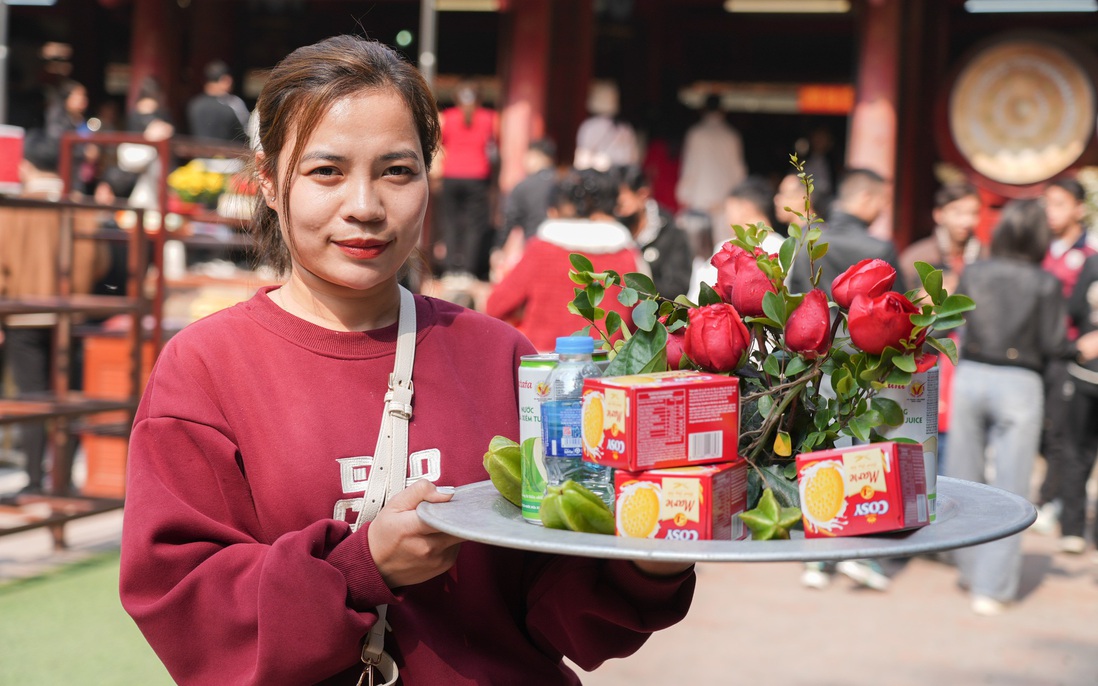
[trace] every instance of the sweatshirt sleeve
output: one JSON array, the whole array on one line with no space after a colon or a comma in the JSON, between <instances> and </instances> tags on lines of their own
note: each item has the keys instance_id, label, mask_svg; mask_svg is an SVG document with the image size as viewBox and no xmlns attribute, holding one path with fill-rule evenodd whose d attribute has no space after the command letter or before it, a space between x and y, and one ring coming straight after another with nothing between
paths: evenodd
<instances>
[{"instance_id":1,"label":"sweatshirt sleeve","mask_svg":"<svg viewBox=\"0 0 1098 686\"><path fill-rule=\"evenodd\" d=\"M328 518L268 541L258 520L231 431L223 422L207 385L195 377L170 346L163 352L149 381L131 436L120 576L120 600L178 684L310 683L352 667L358 660L362 638L377 619L372 607L395 599L373 564L367 545L366 527L352 535L348 524Z\"/></svg>"},{"instance_id":2,"label":"sweatshirt sleeve","mask_svg":"<svg viewBox=\"0 0 1098 686\"><path fill-rule=\"evenodd\" d=\"M642 572L629 561L553 556L542 556L533 573L534 578L529 587L527 623L532 638L543 650L559 652L587 671L592 671L608 659L628 656L637 651L653 632L669 627L685 617L692 600L696 579L693 569L672 577L653 577Z\"/></svg>"}]
</instances>

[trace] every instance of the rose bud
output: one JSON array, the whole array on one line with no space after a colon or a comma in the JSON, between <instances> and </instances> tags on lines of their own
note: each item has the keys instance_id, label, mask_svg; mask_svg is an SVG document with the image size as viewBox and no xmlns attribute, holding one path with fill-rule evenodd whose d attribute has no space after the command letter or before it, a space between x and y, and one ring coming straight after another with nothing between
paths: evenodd
<instances>
[{"instance_id":1,"label":"rose bud","mask_svg":"<svg viewBox=\"0 0 1098 686\"><path fill-rule=\"evenodd\" d=\"M685 328L681 328L673 332L669 332L667 337L666 350L667 359L669 370L676 370L690 368L690 364L684 358L685 353L684 344Z\"/></svg>"},{"instance_id":2,"label":"rose bud","mask_svg":"<svg viewBox=\"0 0 1098 686\"><path fill-rule=\"evenodd\" d=\"M885 261L880 259L865 259L853 265L833 280L831 289L832 297L837 304L844 309L850 308L856 296L862 295L873 298L890 290L895 282L897 274L895 268Z\"/></svg>"},{"instance_id":3,"label":"rose bud","mask_svg":"<svg viewBox=\"0 0 1098 686\"><path fill-rule=\"evenodd\" d=\"M718 271L717 284L715 289L724 301L731 304L744 316L760 316L764 314L762 303L766 292L777 292L769 277L759 269L756 257L766 254L757 247L753 255L738 246L728 243L712 258L711 263Z\"/></svg>"},{"instance_id":4,"label":"rose bud","mask_svg":"<svg viewBox=\"0 0 1098 686\"><path fill-rule=\"evenodd\" d=\"M892 291L888 291L875 297L856 296L850 308L847 323L852 343L866 353L880 355L887 346L902 351L901 342L909 338L914 328L910 317L921 310L903 295Z\"/></svg>"},{"instance_id":5,"label":"rose bud","mask_svg":"<svg viewBox=\"0 0 1098 686\"><path fill-rule=\"evenodd\" d=\"M916 371L915 373L923 373L933 368L937 363L939 357L935 354L924 352L915 357Z\"/></svg>"},{"instance_id":6,"label":"rose bud","mask_svg":"<svg viewBox=\"0 0 1098 686\"><path fill-rule=\"evenodd\" d=\"M788 318L785 328L785 342L789 350L803 354L808 359L814 359L817 355L826 353L831 346L831 322L827 296L822 290L817 288L809 292Z\"/></svg>"},{"instance_id":7,"label":"rose bud","mask_svg":"<svg viewBox=\"0 0 1098 686\"><path fill-rule=\"evenodd\" d=\"M685 330L683 343L684 351L691 360L706 370L714 372L728 372L739 368L745 360L750 344L750 335L739 314L734 307L726 303L719 303L689 310L689 323Z\"/></svg>"}]
</instances>

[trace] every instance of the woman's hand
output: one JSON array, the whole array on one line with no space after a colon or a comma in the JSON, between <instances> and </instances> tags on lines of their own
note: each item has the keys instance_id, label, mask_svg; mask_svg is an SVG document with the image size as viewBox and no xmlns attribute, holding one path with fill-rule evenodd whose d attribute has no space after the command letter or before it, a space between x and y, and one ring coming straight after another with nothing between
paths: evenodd
<instances>
[{"instance_id":1,"label":"woman's hand","mask_svg":"<svg viewBox=\"0 0 1098 686\"><path fill-rule=\"evenodd\" d=\"M452 498L453 492L441 491L428 481L419 480L390 499L370 525L367 533L370 550L380 574L390 589L421 583L446 571L455 563L461 539L438 531L421 522L415 510L420 502L445 502Z\"/></svg>"}]
</instances>

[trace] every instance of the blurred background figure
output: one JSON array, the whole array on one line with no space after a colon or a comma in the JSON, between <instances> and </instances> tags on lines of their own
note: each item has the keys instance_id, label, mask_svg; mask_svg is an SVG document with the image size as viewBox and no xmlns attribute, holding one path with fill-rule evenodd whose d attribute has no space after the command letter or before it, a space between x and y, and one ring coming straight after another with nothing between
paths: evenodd
<instances>
[{"instance_id":1,"label":"blurred background figure","mask_svg":"<svg viewBox=\"0 0 1098 686\"><path fill-rule=\"evenodd\" d=\"M1060 551L1078 555L1086 550L1088 484L1098 453L1098 362L1069 361L1068 368L1075 391L1070 416L1066 422L1073 430L1071 435L1074 445L1070 453L1072 461L1060 465L1058 499L1062 506L1060 513ZM1092 255L1086 259L1068 304L1069 315L1082 338L1098 330L1098 255Z\"/></svg>"},{"instance_id":2,"label":"blurred background figure","mask_svg":"<svg viewBox=\"0 0 1098 686\"><path fill-rule=\"evenodd\" d=\"M571 253L580 253L590 259L596 271L613 270L621 274L632 272L647 273L647 268L629 230L613 218L618 198L618 181L608 173L591 170L572 170L554 187L548 219L540 226L535 237L528 242L520 262L502 281L495 285L486 303L486 313L512 323L542 352L553 352L557 336L568 336L584 327L586 321L568 311L567 306L574 296L574 284L569 277ZM619 313L625 322L631 322L630 311L613 296L604 299L600 307Z\"/></svg>"},{"instance_id":3,"label":"blurred background figure","mask_svg":"<svg viewBox=\"0 0 1098 686\"><path fill-rule=\"evenodd\" d=\"M976 187L966 183L955 183L942 186L935 194L932 215L935 227L931 235L909 245L900 255L900 265L905 284L912 289L922 283L914 266L915 261L926 262L943 271L943 285L949 292L953 292L966 265L976 261L985 250L975 234L979 220L982 203Z\"/></svg>"},{"instance_id":4,"label":"blurred background figure","mask_svg":"<svg viewBox=\"0 0 1098 686\"><path fill-rule=\"evenodd\" d=\"M1075 386L1065 360L1055 360L1048 367L1045 380L1046 398L1041 452L1046 461L1046 474L1038 494L1039 516L1036 528L1045 533L1054 533L1063 503L1059 496L1063 488L1062 469L1067 465L1076 465L1086 457L1078 455L1077 428L1072 421L1080 412ZM1060 281L1064 298L1071 298L1086 259L1096 254L1095 246L1091 243L1084 226L1087 211L1085 189L1076 178L1062 178L1049 183L1043 194L1044 206L1052 241L1041 265ZM1074 533L1060 542L1065 552L1083 553L1083 539ZM1072 341L1079 331L1070 320L1067 326L1067 336ZM1068 517L1078 521L1078 512Z\"/></svg>"},{"instance_id":5,"label":"blurred background figure","mask_svg":"<svg viewBox=\"0 0 1098 686\"><path fill-rule=\"evenodd\" d=\"M746 226L761 223L774 228L774 219L771 210L773 194L771 186L762 177L750 177L733 189L725 201L725 213L727 226L713 231L714 240L710 256L704 259L696 258L694 260L688 297L692 302L698 302L702 282L714 287L717 277L717 269L711 265L711 260L733 236L732 225ZM769 253L775 253L780 247L782 236L773 231L761 247Z\"/></svg>"},{"instance_id":6,"label":"blurred background figure","mask_svg":"<svg viewBox=\"0 0 1098 686\"><path fill-rule=\"evenodd\" d=\"M547 217L550 196L556 181L556 146L554 140L543 138L531 142L523 158L526 177L514 186L504 203L503 224L497 238L498 247L493 251L491 281L497 281L505 276L521 257L525 242L536 234L537 228Z\"/></svg>"},{"instance_id":7,"label":"blurred background figure","mask_svg":"<svg viewBox=\"0 0 1098 686\"><path fill-rule=\"evenodd\" d=\"M60 159L62 134L73 132L85 134L90 132L86 116L89 105L87 89L81 83L67 79L60 83L56 91L48 101L44 116L44 127L27 132L25 144L25 156L38 171L58 171ZM77 194L93 194L97 180L100 152L99 147L90 143L73 146L70 187Z\"/></svg>"},{"instance_id":8,"label":"blurred background figure","mask_svg":"<svg viewBox=\"0 0 1098 686\"><path fill-rule=\"evenodd\" d=\"M805 214L805 203L806 191L803 183L796 172L790 172L783 176L773 197L773 212L775 220L774 228L783 237L788 236L789 226L795 223L803 228L805 224L804 220L798 218L795 212ZM827 204L821 203L821 198L814 194L811 200L814 213L822 218L826 218L826 212Z\"/></svg>"},{"instance_id":9,"label":"blurred background figure","mask_svg":"<svg viewBox=\"0 0 1098 686\"><path fill-rule=\"evenodd\" d=\"M724 213L724 203L730 192L748 176L741 136L726 120L719 94L710 94L705 100L700 119L685 132L680 174L676 189L676 197L684 208L709 215L713 232L720 230L729 223ZM703 258L712 251L695 239L694 247L697 255Z\"/></svg>"},{"instance_id":10,"label":"blurred background figure","mask_svg":"<svg viewBox=\"0 0 1098 686\"><path fill-rule=\"evenodd\" d=\"M1051 360L1065 360L1080 355L1083 360L1098 356L1098 331L1072 345L1066 334L1067 310L1060 283L1040 266L1049 246L1049 225L1039 200L1018 200L1008 203L992 236L990 259L970 264L961 277L958 291L974 299L977 308L967 314L955 379L946 474L951 477L986 483L1024 497L1029 495L1033 466L1038 452L1043 404L1043 374ZM954 552L963 585L971 591L972 611L986 616L1001 613L1017 596L1021 567L1021 534Z\"/></svg>"},{"instance_id":11,"label":"blurred background figure","mask_svg":"<svg viewBox=\"0 0 1098 686\"><path fill-rule=\"evenodd\" d=\"M242 99L232 93L233 78L227 64L220 60L213 60L205 66L203 91L191 98L187 106L187 116L191 136L244 143L247 139L246 132L250 115L247 107Z\"/></svg>"},{"instance_id":12,"label":"blurred background figure","mask_svg":"<svg viewBox=\"0 0 1098 686\"><path fill-rule=\"evenodd\" d=\"M804 172L813 175L814 189L814 195L821 199L831 197L834 192L834 169L830 154L834 146L834 139L831 132L826 126L821 125L813 128L806 138L798 140L795 147L798 153L804 161Z\"/></svg>"},{"instance_id":13,"label":"blurred background figure","mask_svg":"<svg viewBox=\"0 0 1098 686\"><path fill-rule=\"evenodd\" d=\"M903 276L900 272L897 252L892 242L871 236L867 229L885 210L889 201L888 185L880 175L868 169L855 169L847 172L840 182L837 195L823 228L823 240L829 244L829 250L815 265L823 271L818 286L830 295L831 283L838 275L861 260L875 258L882 259L894 267L898 272L893 291L904 292ZM808 292L811 288L808 259L800 255L789 278L793 292ZM791 205L793 209L803 208L803 194L799 204Z\"/></svg>"},{"instance_id":14,"label":"blurred background figure","mask_svg":"<svg viewBox=\"0 0 1098 686\"><path fill-rule=\"evenodd\" d=\"M659 293L670 299L685 293L689 287L693 261L693 252L685 234L675 223L672 214L653 198L650 181L640 166L632 165L615 170L620 183L615 216L630 231L641 251L642 256L651 271L653 281Z\"/></svg>"},{"instance_id":15,"label":"blurred background figure","mask_svg":"<svg viewBox=\"0 0 1098 686\"><path fill-rule=\"evenodd\" d=\"M577 132L573 167L580 170L591 169L605 172L616 166L634 165L640 162L640 150L634 126L620 115L618 87L612 83L602 81L591 84L587 105L589 116L580 125Z\"/></svg>"},{"instance_id":16,"label":"blurred background figure","mask_svg":"<svg viewBox=\"0 0 1098 686\"><path fill-rule=\"evenodd\" d=\"M976 188L966 182L953 182L940 187L934 196L932 214L935 227L930 235L908 246L900 255L900 265L905 285L910 288L920 287L921 280L914 264L918 261L925 262L943 271L943 286L951 293L955 291L964 267L986 255L986 248L975 235L983 202ZM938 471L942 474L947 457L948 433L954 365L944 356L939 356L939 428Z\"/></svg>"},{"instance_id":17,"label":"blurred background figure","mask_svg":"<svg viewBox=\"0 0 1098 686\"><path fill-rule=\"evenodd\" d=\"M499 120L495 111L482 105L479 91L473 82L462 82L455 91L455 104L441 112L442 136L439 164L442 181L439 211L436 224L440 229L441 250L436 250L436 259L440 259L443 274L487 279L489 250L493 231L490 218L490 195L492 178L498 158L498 142Z\"/></svg>"}]
</instances>

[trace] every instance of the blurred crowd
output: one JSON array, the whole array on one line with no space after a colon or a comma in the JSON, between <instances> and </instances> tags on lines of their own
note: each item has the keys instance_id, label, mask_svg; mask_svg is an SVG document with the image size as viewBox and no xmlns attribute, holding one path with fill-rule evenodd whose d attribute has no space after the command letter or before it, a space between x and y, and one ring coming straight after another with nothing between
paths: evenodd
<instances>
[{"instance_id":1,"label":"blurred crowd","mask_svg":"<svg viewBox=\"0 0 1098 686\"><path fill-rule=\"evenodd\" d=\"M711 259L733 235L731 226L762 223L773 229L764 249L775 253L791 226L811 211L825 219L821 287L858 261L878 258L898 269L897 292L920 288L917 260L942 270L945 289L973 297L977 307L956 337L961 362L940 361L939 473L990 483L1037 501L1040 531L1059 536L1063 554L1081 554L1090 549L1087 487L1098 451L1098 268L1098 250L1090 235L1087 188L1069 175L1048 182L1039 197L989 209L984 194L960 179L942 181L929 208L933 232L901 249L873 228L888 211L892 192L889 181L870 169L841 169L832 158L832 141L824 128L809 129L794 145L815 185L810 199L796 170L778 178L749 170L741 135L727 120L718 95L707 98L690 126L679 132L638 131L620 114L615 90L596 87L588 104L589 116L578 129L572 159L561 159L555 140L532 140L524 158L525 178L505 193L499 188L499 117L473 83L461 83L442 112L442 151L432 171L433 200L423 268L408 279L421 292L459 302L514 324L542 351L551 351L557 336L573 334L583 323L566 309L574 290L568 277L570 253L583 253L597 270L648 273L662 295L697 299L702 288L716 281ZM127 130L157 142L177 131L157 82L148 79L128 116L87 118L88 94L79 83L64 81L52 92L42 126L27 132L23 175L26 194L57 198L60 136L66 131ZM105 203L121 199L153 209L159 166L147 145L103 151L89 142L74 150L70 187ZM976 613L997 614L1015 600L1020 566L1019 536L965 551L956 561ZM189 102L184 133L244 145L249 137L249 112L236 95L225 63L209 64L202 93ZM44 390L48 372L46 327L6 323L4 353L21 388ZM888 574L869 561L852 561L835 569L806 569L805 583L822 589L836 571L878 591L888 589ZM35 429L28 446L29 491L43 488L42 431ZM789 276L792 291L808 291L811 276L804 269ZM604 303L628 321L629 310L610 298ZM1035 473L1044 473L1038 492L1030 493ZM998 214L989 231L977 229ZM107 267L95 275L103 285Z\"/></svg>"}]
</instances>

